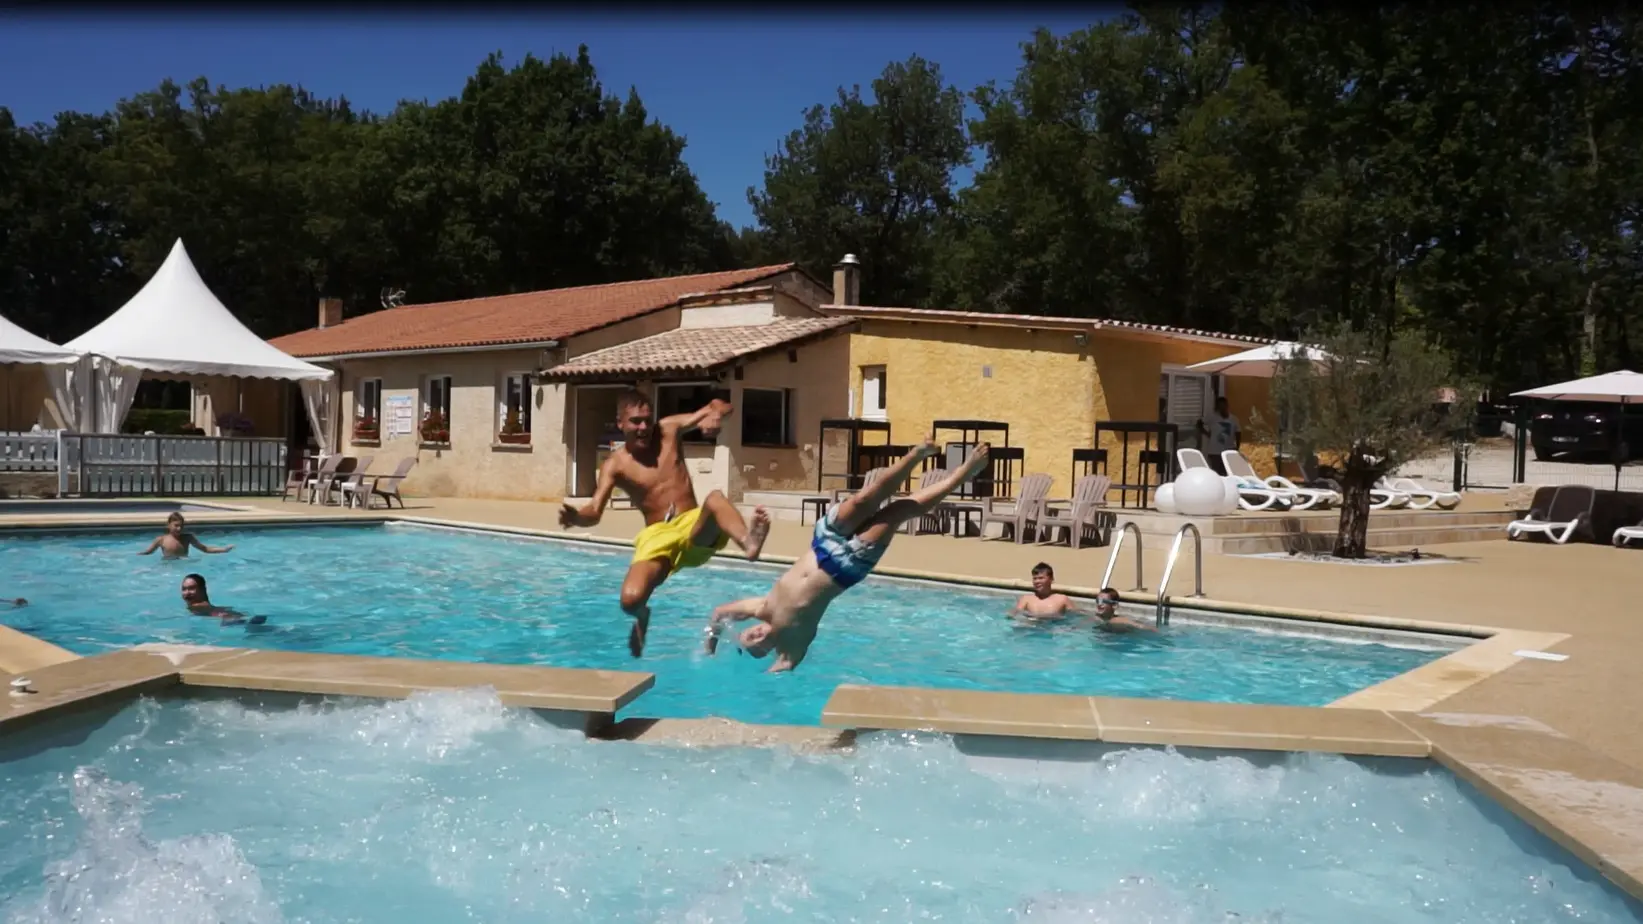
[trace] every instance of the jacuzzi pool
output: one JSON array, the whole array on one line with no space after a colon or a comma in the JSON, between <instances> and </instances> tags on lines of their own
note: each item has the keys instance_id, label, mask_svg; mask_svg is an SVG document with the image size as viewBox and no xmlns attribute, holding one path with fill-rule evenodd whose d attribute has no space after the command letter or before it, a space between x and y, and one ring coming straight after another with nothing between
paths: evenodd
<instances>
[{"instance_id":1,"label":"jacuzzi pool","mask_svg":"<svg viewBox=\"0 0 1643 924\"><path fill-rule=\"evenodd\" d=\"M103 514L136 514L145 513L166 514L174 512L191 513L218 512L231 512L239 509L233 507L158 499L92 499L0 500L0 516L81 516Z\"/></svg>"},{"instance_id":2,"label":"jacuzzi pool","mask_svg":"<svg viewBox=\"0 0 1643 924\"><path fill-rule=\"evenodd\" d=\"M1333 757L1197 758L1155 749L1120 749L1079 762L967 756L950 738L895 736L866 738L852 754L590 742L476 692L417 696L407 701L257 709L235 700L138 700L86 735L62 721L0 741L0 914L7 921L203 922L700 921L1056 921L1191 924L1262 922L1342 924L1520 924L1637 922L1637 906L1524 825L1427 762L1366 764Z\"/></svg>"}]
</instances>

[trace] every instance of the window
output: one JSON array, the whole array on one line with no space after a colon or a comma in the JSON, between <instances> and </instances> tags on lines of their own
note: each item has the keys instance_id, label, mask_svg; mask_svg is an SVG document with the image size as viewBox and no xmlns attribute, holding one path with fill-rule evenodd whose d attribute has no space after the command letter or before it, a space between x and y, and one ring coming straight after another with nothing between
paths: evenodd
<instances>
[{"instance_id":1,"label":"window","mask_svg":"<svg viewBox=\"0 0 1643 924\"><path fill-rule=\"evenodd\" d=\"M862 417L868 419L883 420L887 418L887 371L885 366L867 366L862 368L863 388Z\"/></svg>"},{"instance_id":2,"label":"window","mask_svg":"<svg viewBox=\"0 0 1643 924\"><path fill-rule=\"evenodd\" d=\"M1176 371L1165 369L1160 377L1160 421L1176 424L1178 428L1178 445L1202 448L1204 436L1198 430L1199 422L1205 420L1213 408L1213 398L1220 393L1221 379L1204 374Z\"/></svg>"},{"instance_id":3,"label":"window","mask_svg":"<svg viewBox=\"0 0 1643 924\"><path fill-rule=\"evenodd\" d=\"M423 391L422 439L426 442L448 443L449 438L451 415L452 380L450 376L430 376L425 379Z\"/></svg>"},{"instance_id":4,"label":"window","mask_svg":"<svg viewBox=\"0 0 1643 924\"><path fill-rule=\"evenodd\" d=\"M728 400L728 394L725 390L717 388L711 383L672 383L657 385L654 412L657 420L674 415L695 413L716 397ZM716 436L710 437L695 429L682 435L682 442L711 444L716 442Z\"/></svg>"},{"instance_id":5,"label":"window","mask_svg":"<svg viewBox=\"0 0 1643 924\"><path fill-rule=\"evenodd\" d=\"M509 437L509 441L528 441L531 430L531 391L529 373L511 373L506 375L498 392L498 415L497 429L499 434Z\"/></svg>"},{"instance_id":6,"label":"window","mask_svg":"<svg viewBox=\"0 0 1643 924\"><path fill-rule=\"evenodd\" d=\"M358 382L355 392L356 405L355 410L356 420L378 425L381 419L381 398L382 380L378 378L362 378Z\"/></svg>"},{"instance_id":7,"label":"window","mask_svg":"<svg viewBox=\"0 0 1643 924\"><path fill-rule=\"evenodd\" d=\"M752 446L794 446L792 426L792 389L744 388L741 405L738 412L742 418L742 444Z\"/></svg>"}]
</instances>

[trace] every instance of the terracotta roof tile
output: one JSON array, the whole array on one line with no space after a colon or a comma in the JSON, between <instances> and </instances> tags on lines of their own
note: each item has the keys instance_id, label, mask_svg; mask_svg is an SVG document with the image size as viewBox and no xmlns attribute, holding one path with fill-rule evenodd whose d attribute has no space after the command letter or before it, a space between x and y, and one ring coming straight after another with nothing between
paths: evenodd
<instances>
[{"instance_id":1,"label":"terracotta roof tile","mask_svg":"<svg viewBox=\"0 0 1643 924\"><path fill-rule=\"evenodd\" d=\"M666 307L686 295L735 288L791 270L795 264L780 264L739 270L641 280L391 308L352 317L335 326L302 331L275 338L269 342L292 356L306 357L528 343L560 339Z\"/></svg>"},{"instance_id":2,"label":"terracotta roof tile","mask_svg":"<svg viewBox=\"0 0 1643 924\"><path fill-rule=\"evenodd\" d=\"M753 326L677 329L582 355L545 371L543 376L553 379L568 379L595 376L677 372L706 372L730 362L852 326L854 318L797 318L784 319Z\"/></svg>"}]
</instances>

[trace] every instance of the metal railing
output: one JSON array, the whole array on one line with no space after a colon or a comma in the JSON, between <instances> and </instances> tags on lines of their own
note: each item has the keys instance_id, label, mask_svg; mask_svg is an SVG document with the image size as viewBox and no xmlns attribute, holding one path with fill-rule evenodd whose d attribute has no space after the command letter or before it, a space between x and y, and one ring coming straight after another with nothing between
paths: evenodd
<instances>
[{"instance_id":1,"label":"metal railing","mask_svg":"<svg viewBox=\"0 0 1643 924\"><path fill-rule=\"evenodd\" d=\"M1191 596L1195 598L1204 598L1202 574L1202 538L1197 526L1189 522L1177 530L1166 563L1157 597L1155 616L1155 625L1160 626L1168 625L1169 617L1165 602L1171 576L1179 555L1184 536L1189 530L1193 534L1195 559L1195 591Z\"/></svg>"},{"instance_id":2,"label":"metal railing","mask_svg":"<svg viewBox=\"0 0 1643 924\"><path fill-rule=\"evenodd\" d=\"M58 436L56 431L37 432L0 432L0 471L11 472L55 472L58 467Z\"/></svg>"},{"instance_id":3,"label":"metal railing","mask_svg":"<svg viewBox=\"0 0 1643 924\"><path fill-rule=\"evenodd\" d=\"M1133 521L1126 521L1122 526L1114 543L1099 589L1108 588L1127 534L1133 533L1136 537L1135 554L1135 570L1136 574L1135 585L1130 591L1145 591L1143 573L1143 540L1137 524Z\"/></svg>"},{"instance_id":4,"label":"metal railing","mask_svg":"<svg viewBox=\"0 0 1643 924\"><path fill-rule=\"evenodd\" d=\"M283 492L287 476L287 447L284 439L157 435L125 435L62 433L57 436L59 496L95 497L272 495Z\"/></svg>"}]
</instances>

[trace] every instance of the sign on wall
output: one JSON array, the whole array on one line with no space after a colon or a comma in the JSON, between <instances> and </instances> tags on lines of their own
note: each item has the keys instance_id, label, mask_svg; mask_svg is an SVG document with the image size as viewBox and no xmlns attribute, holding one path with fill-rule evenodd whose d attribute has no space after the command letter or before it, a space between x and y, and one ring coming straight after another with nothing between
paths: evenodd
<instances>
[{"instance_id":1,"label":"sign on wall","mask_svg":"<svg viewBox=\"0 0 1643 924\"><path fill-rule=\"evenodd\" d=\"M384 397L384 414L386 425L385 438L411 435L415 430L414 411L414 397L408 394Z\"/></svg>"}]
</instances>

